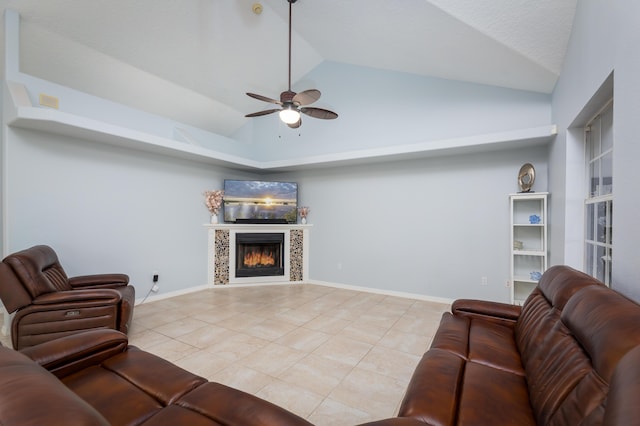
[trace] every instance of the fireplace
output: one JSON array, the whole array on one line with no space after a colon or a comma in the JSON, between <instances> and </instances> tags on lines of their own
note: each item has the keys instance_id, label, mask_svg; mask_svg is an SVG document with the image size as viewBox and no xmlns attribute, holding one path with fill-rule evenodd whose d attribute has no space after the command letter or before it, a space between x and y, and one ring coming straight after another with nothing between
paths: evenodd
<instances>
[{"instance_id":1,"label":"fireplace","mask_svg":"<svg viewBox=\"0 0 640 426\"><path fill-rule=\"evenodd\" d=\"M309 280L309 246L311 225L305 224L288 224L284 225L276 224L228 224L205 224L208 235L208 245L207 282L212 285L239 284L266 284L297 283ZM284 273L277 271L281 275L241 277L236 276L237 256L237 245L236 241L238 234L247 234L253 234L262 233L259 237L263 239L265 234L282 234L284 241L282 253L280 257Z\"/></svg>"},{"instance_id":2,"label":"fireplace","mask_svg":"<svg viewBox=\"0 0 640 426\"><path fill-rule=\"evenodd\" d=\"M236 252L235 273L235 277L253 277L276 276L284 276L284 233L244 233L238 232L235 236L235 248Z\"/></svg>"}]
</instances>

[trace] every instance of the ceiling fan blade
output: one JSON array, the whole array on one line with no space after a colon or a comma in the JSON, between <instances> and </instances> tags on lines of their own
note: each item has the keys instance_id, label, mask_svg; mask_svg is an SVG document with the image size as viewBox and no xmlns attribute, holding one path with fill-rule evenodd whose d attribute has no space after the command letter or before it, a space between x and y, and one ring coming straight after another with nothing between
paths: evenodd
<instances>
[{"instance_id":1,"label":"ceiling fan blade","mask_svg":"<svg viewBox=\"0 0 640 426\"><path fill-rule=\"evenodd\" d=\"M324 109L320 108L310 107L303 107L298 110L303 113L312 117L320 119L336 119L338 116L338 114L329 110Z\"/></svg>"},{"instance_id":2,"label":"ceiling fan blade","mask_svg":"<svg viewBox=\"0 0 640 426\"><path fill-rule=\"evenodd\" d=\"M301 126L302 119L301 118L296 122L291 124L287 124L288 126L289 127L293 129L298 128Z\"/></svg>"},{"instance_id":3,"label":"ceiling fan blade","mask_svg":"<svg viewBox=\"0 0 640 426\"><path fill-rule=\"evenodd\" d=\"M282 109L268 109L270 110L266 110L253 113L245 115L245 117L256 117L265 115L280 111Z\"/></svg>"},{"instance_id":4,"label":"ceiling fan blade","mask_svg":"<svg viewBox=\"0 0 640 426\"><path fill-rule=\"evenodd\" d=\"M320 90L313 89L309 89L311 90L306 90L295 95L292 100L295 103L299 105L308 105L316 101L320 98L321 94Z\"/></svg>"},{"instance_id":5,"label":"ceiling fan blade","mask_svg":"<svg viewBox=\"0 0 640 426\"><path fill-rule=\"evenodd\" d=\"M282 105L282 102L279 101L268 97L252 93L245 93L249 96L255 99L270 103L279 104L277 105Z\"/></svg>"}]
</instances>

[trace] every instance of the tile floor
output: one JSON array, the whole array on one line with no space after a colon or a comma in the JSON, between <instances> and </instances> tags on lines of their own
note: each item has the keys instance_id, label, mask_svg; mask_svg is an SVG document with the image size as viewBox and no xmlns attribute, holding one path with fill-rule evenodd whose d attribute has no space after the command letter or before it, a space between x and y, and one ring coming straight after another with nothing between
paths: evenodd
<instances>
[{"instance_id":1,"label":"tile floor","mask_svg":"<svg viewBox=\"0 0 640 426\"><path fill-rule=\"evenodd\" d=\"M318 425L348 425L394 416L416 364L429 345L443 313L450 305L309 284L247 287L218 287L167 299L142 304L135 307L133 326L129 334L130 343L164 358L196 374L256 395L283 407Z\"/></svg>"}]
</instances>

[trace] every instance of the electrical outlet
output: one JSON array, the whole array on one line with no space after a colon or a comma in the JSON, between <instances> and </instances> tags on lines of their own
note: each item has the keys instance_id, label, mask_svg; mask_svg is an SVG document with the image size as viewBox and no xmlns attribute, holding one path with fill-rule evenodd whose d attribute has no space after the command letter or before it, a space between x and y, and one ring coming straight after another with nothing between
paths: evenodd
<instances>
[{"instance_id":1,"label":"electrical outlet","mask_svg":"<svg viewBox=\"0 0 640 426\"><path fill-rule=\"evenodd\" d=\"M484 277L481 277L481 285L486 286L488 285L488 280L486 276L482 276Z\"/></svg>"},{"instance_id":2,"label":"electrical outlet","mask_svg":"<svg viewBox=\"0 0 640 426\"><path fill-rule=\"evenodd\" d=\"M157 271L154 271L152 277L153 282L156 283L157 283L159 279L159 275Z\"/></svg>"},{"instance_id":3,"label":"electrical outlet","mask_svg":"<svg viewBox=\"0 0 640 426\"><path fill-rule=\"evenodd\" d=\"M510 288L511 286L511 282L510 280L506 280L505 287Z\"/></svg>"}]
</instances>

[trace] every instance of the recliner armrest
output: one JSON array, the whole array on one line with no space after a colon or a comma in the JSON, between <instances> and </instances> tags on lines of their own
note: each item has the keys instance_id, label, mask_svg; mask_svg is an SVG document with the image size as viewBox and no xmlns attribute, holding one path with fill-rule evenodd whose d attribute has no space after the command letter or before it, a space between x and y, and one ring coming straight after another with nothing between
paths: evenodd
<instances>
[{"instance_id":1,"label":"recliner armrest","mask_svg":"<svg viewBox=\"0 0 640 426\"><path fill-rule=\"evenodd\" d=\"M103 288L105 289L86 289L66 291L54 292L41 295L32 300L32 305L49 305L65 303L82 302L87 302L92 300L99 301L101 305L108 304L116 304L120 302L122 296L119 292L113 289Z\"/></svg>"},{"instance_id":2,"label":"recliner armrest","mask_svg":"<svg viewBox=\"0 0 640 426\"><path fill-rule=\"evenodd\" d=\"M129 281L129 275L118 273L112 273L110 274L99 274L78 276L70 278L68 280L69 285L74 288L95 287L115 287L128 285Z\"/></svg>"},{"instance_id":3,"label":"recliner armrest","mask_svg":"<svg viewBox=\"0 0 640 426\"><path fill-rule=\"evenodd\" d=\"M465 317L472 319L480 319L500 323L504 325L513 326L518 319L521 313L521 306L514 305L503 303L478 300L464 299L458 299L452 305L451 311L455 315Z\"/></svg>"},{"instance_id":4,"label":"recliner armrest","mask_svg":"<svg viewBox=\"0 0 640 426\"><path fill-rule=\"evenodd\" d=\"M110 329L97 329L70 335L19 350L24 354L60 378L93 365L97 365L116 354L124 352L128 346L128 337L123 333Z\"/></svg>"}]
</instances>

